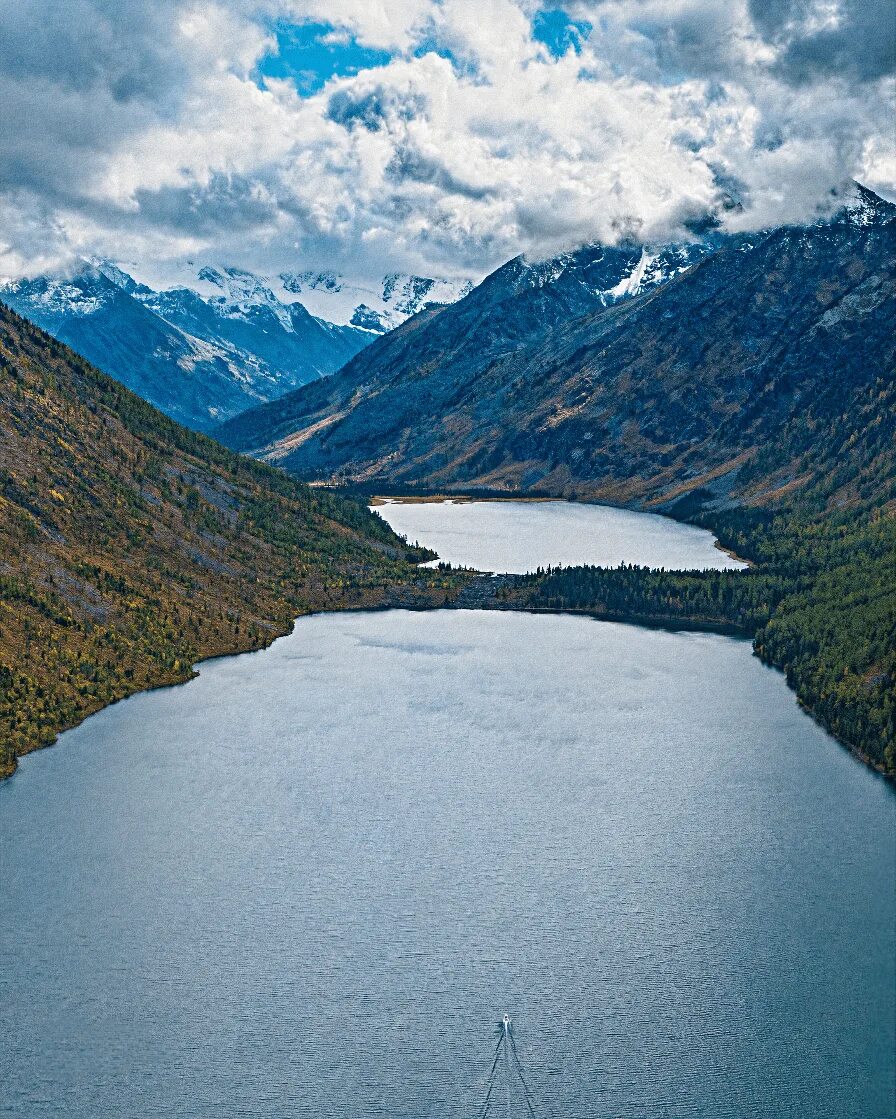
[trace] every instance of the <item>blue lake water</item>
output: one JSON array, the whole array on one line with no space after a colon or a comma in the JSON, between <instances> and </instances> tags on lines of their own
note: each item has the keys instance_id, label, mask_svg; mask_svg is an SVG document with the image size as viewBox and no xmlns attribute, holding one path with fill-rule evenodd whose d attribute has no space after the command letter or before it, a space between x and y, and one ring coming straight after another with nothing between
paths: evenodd
<instances>
[{"instance_id":1,"label":"blue lake water","mask_svg":"<svg viewBox=\"0 0 896 1119\"><path fill-rule=\"evenodd\" d=\"M20 1117L366 1117L464 1119L480 1114L501 1014L509 1012L536 1114L568 1119L665 1117L872 1119L894 1115L896 798L890 786L860 765L801 712L779 674L758 664L747 643L713 635L670 633L570 617L457 611L389 612L307 617L268 651L206 663L187 686L135 696L65 734L56 748L30 756L0 789L0 1023L5 1041L0 1114ZM510 1113L527 1113L517 1089Z\"/></svg>"}]
</instances>

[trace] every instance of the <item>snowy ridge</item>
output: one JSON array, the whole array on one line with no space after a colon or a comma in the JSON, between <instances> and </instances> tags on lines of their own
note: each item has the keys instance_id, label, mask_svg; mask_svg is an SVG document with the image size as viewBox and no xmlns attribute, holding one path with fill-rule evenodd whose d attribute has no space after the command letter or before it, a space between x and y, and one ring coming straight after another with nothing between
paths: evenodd
<instances>
[{"instance_id":1,"label":"snowy ridge","mask_svg":"<svg viewBox=\"0 0 896 1119\"><path fill-rule=\"evenodd\" d=\"M200 431L247 408L274 399L310 381L334 373L375 337L370 332L317 320L298 301L283 302L263 279L238 269L204 267L182 276L191 284L158 291L138 281L118 265L105 261L81 261L74 272L0 284L0 297L16 311L30 319L172 417Z\"/></svg>"},{"instance_id":2,"label":"snowy ridge","mask_svg":"<svg viewBox=\"0 0 896 1119\"><path fill-rule=\"evenodd\" d=\"M301 307L324 324L360 329L374 335L382 334L398 326L429 303L452 303L469 293L473 286L469 279L434 278L408 274L391 273L375 278L350 278L337 272L324 270L286 271L277 274L255 273L236 267L185 260L175 265L166 265L164 273L154 273L152 264L119 262L120 266L100 261L93 262L112 282L136 297L149 302L154 295L184 290L194 292L224 315L240 318L264 307L277 317L284 329L291 330L291 308Z\"/></svg>"},{"instance_id":3,"label":"snowy ridge","mask_svg":"<svg viewBox=\"0 0 896 1119\"><path fill-rule=\"evenodd\" d=\"M392 330L429 303L453 303L472 291L472 282L466 279L458 280L439 279L394 273L388 274L377 280L352 281L337 273L307 271L299 273L284 272L278 278L286 294L293 299L298 299L312 315L333 323L353 326L379 334Z\"/></svg>"},{"instance_id":4,"label":"snowy ridge","mask_svg":"<svg viewBox=\"0 0 896 1119\"><path fill-rule=\"evenodd\" d=\"M198 280L212 288L203 295L207 302L217 304L219 310L228 317L243 318L254 309L262 307L271 311L286 331L293 332L293 325L287 304L279 299L261 277L237 268L216 268L206 266L197 273Z\"/></svg>"},{"instance_id":5,"label":"snowy ridge","mask_svg":"<svg viewBox=\"0 0 896 1119\"><path fill-rule=\"evenodd\" d=\"M673 245L660 250L651 250L647 247L642 248L640 257L618 283L609 289L595 293L607 305L628 297L636 296L646 289L661 285L686 270L716 247L702 241L680 246Z\"/></svg>"},{"instance_id":6,"label":"snowy ridge","mask_svg":"<svg viewBox=\"0 0 896 1119\"><path fill-rule=\"evenodd\" d=\"M646 248L642 250L640 259L627 276L623 276L615 286L607 291L601 293L614 301L640 292L648 266L658 258L650 257Z\"/></svg>"},{"instance_id":7,"label":"snowy ridge","mask_svg":"<svg viewBox=\"0 0 896 1119\"><path fill-rule=\"evenodd\" d=\"M896 206L884 200L854 180L849 186L845 202L838 214L843 215L850 224L860 227L867 227L878 223L892 221L896 215Z\"/></svg>"},{"instance_id":8,"label":"snowy ridge","mask_svg":"<svg viewBox=\"0 0 896 1119\"><path fill-rule=\"evenodd\" d=\"M518 273L515 285L517 290L546 288L559 284L575 287L583 302L583 310L596 306L607 307L665 283L688 268L719 247L719 237L685 243L657 246L631 244L605 248L596 242L547 261L529 262L521 258L517 261Z\"/></svg>"},{"instance_id":9,"label":"snowy ridge","mask_svg":"<svg viewBox=\"0 0 896 1119\"><path fill-rule=\"evenodd\" d=\"M44 318L51 321L60 320L63 316L82 318L96 313L114 297L115 287L104 281L98 270L89 265L74 276L52 276L29 280L24 279L0 284L0 293L10 300L26 298Z\"/></svg>"}]
</instances>

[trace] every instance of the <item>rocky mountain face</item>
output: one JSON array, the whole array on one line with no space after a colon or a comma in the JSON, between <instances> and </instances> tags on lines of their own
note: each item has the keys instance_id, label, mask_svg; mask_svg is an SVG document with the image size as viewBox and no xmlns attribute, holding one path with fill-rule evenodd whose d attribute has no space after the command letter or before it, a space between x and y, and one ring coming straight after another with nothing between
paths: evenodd
<instances>
[{"instance_id":1,"label":"rocky mountain face","mask_svg":"<svg viewBox=\"0 0 896 1119\"><path fill-rule=\"evenodd\" d=\"M544 265L512 260L455 305L425 311L356 356L340 374L226 423L219 434L231 446L260 454L301 475L389 486L516 491L588 496L629 503L669 501L699 487L723 503L733 491L757 499L800 485L807 464L855 462L849 485L874 485L885 477L877 447L892 460L893 415L883 404L893 401L896 342L893 270L896 208L857 186L849 202L828 221L730 238L711 237L661 250L589 247Z\"/></svg>"},{"instance_id":2,"label":"rocky mountain face","mask_svg":"<svg viewBox=\"0 0 896 1119\"><path fill-rule=\"evenodd\" d=\"M519 257L508 262L452 306L425 304L414 319L372 348L374 370L389 369L394 359L399 365L411 354L418 367L438 362L440 369L469 361L475 367L498 356L535 344L553 329L589 313L620 303L662 284L711 251L714 241L707 240L685 245L666 246L652 252L640 246L607 247L594 244L546 261L532 262ZM271 424L277 433L289 434L293 417L301 415L311 397L291 395L283 399L280 407L248 412L244 422L220 429L226 439L234 438L242 446L259 445L273 436L266 426ZM320 399L329 400L326 392Z\"/></svg>"},{"instance_id":3,"label":"rocky mountain face","mask_svg":"<svg viewBox=\"0 0 896 1119\"><path fill-rule=\"evenodd\" d=\"M84 265L72 275L22 280L0 285L0 299L59 339L171 417L200 431L259 403L272 400L312 380L333 373L375 337L370 332L315 319L299 302L284 304L257 278L234 270L203 269L204 295L185 287L156 292L116 267L104 262Z\"/></svg>"}]
</instances>

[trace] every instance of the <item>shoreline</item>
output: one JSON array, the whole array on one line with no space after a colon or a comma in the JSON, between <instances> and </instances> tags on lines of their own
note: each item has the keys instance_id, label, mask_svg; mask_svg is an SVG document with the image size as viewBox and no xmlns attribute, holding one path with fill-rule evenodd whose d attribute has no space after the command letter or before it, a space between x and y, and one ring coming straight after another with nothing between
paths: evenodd
<instances>
[{"instance_id":1,"label":"shoreline","mask_svg":"<svg viewBox=\"0 0 896 1119\"><path fill-rule=\"evenodd\" d=\"M730 558L745 566L741 570L750 569L754 564L739 555L731 549L726 547L717 539L715 538L714 547ZM691 523L681 521L680 523ZM674 520L676 518L669 518Z\"/></svg>"},{"instance_id":2,"label":"shoreline","mask_svg":"<svg viewBox=\"0 0 896 1119\"><path fill-rule=\"evenodd\" d=\"M453 504L494 503L504 502L511 503L540 503L565 502L569 500L561 497L539 496L501 496L485 497L444 493L434 493L418 496L408 494L398 495L371 495L368 500L368 505L373 508L381 507L390 504L438 504L449 503ZM581 502L581 504L602 504L595 502Z\"/></svg>"},{"instance_id":3,"label":"shoreline","mask_svg":"<svg viewBox=\"0 0 896 1119\"><path fill-rule=\"evenodd\" d=\"M260 635L260 640L212 652L196 661L189 671L129 690L80 714L77 719L59 728L53 740L37 744L18 755L8 771L0 770L0 783L13 777L18 767L18 758L55 745L61 735L107 707L140 693L186 684L198 675L197 666L210 660L261 651L291 632L300 619L311 615L401 609L423 612L439 609L467 609L586 616L597 620L674 632L713 633L737 639L752 640L754 636L748 629L731 624L699 619L679 620L601 612L584 608L541 608L528 606L498 605L490 595L464 604L465 592L487 580L494 589L508 576L501 573L481 573L468 570L470 577L467 585L444 592L440 602L424 601L426 595L399 583L383 589L380 601L302 610L291 619L287 628L277 626ZM543 495L515 495L506 493L483 494L407 493L395 495L369 494L364 499L374 508L390 502L413 504L452 502L460 504L486 501L539 503L568 501L563 497ZM859 761L892 784L896 784L896 777L848 741L836 735L800 697L784 676L785 686L792 692L799 706L834 740ZM742 572L751 569L753 565L714 538L714 547L744 565ZM576 503L623 509L632 512L649 512L603 501L581 500ZM713 530L667 513L655 514L681 524ZM784 675L780 666L756 653L760 661Z\"/></svg>"},{"instance_id":4,"label":"shoreline","mask_svg":"<svg viewBox=\"0 0 896 1119\"><path fill-rule=\"evenodd\" d=\"M534 615L587 617L599 622L627 625L670 633L707 633L753 644L749 630L729 624L695 620L689 623L679 623L674 620L600 612L581 608L560 609L543 607L476 604L465 604L457 601L464 593L460 588L454 601L425 605L421 601L368 603L337 609L311 609L298 613L282 631L267 633L264 641L210 654L199 659L181 676L165 679L130 691L96 707L60 729L53 740L39 744L17 756L13 768L7 772L0 770L0 787L16 775L19 759L57 746L62 735L80 726L89 719L103 711L138 695L187 685L199 676L202 665L218 660L265 651L277 641L292 634L298 622L307 617L359 613L380 613L392 610L404 610L421 614L441 610L466 610L482 612L525 613ZM752 655L781 676L786 690L792 693L798 707L837 744L856 760L896 789L896 775L886 770L852 744L834 734L817 716L789 684L782 669L773 662L761 656L752 648ZM479 580L493 579L497 576L480 574Z\"/></svg>"},{"instance_id":5,"label":"shoreline","mask_svg":"<svg viewBox=\"0 0 896 1119\"><path fill-rule=\"evenodd\" d=\"M450 591L446 590L442 602L426 602L425 588L416 589L405 584L396 583L382 591L378 599L342 606L311 607L301 609L282 624L270 622L265 630L255 639L220 648L212 648L182 672L165 674L150 682L123 689L121 693L104 701L89 705L78 713L77 717L59 726L52 739L35 743L14 756L11 766L0 767L0 785L15 776L20 760L32 754L56 746L61 735L81 725L88 719L104 710L136 695L187 684L198 675L197 666L213 660L263 651L281 638L290 634L298 621L308 616L394 609L417 609L422 612L443 607ZM462 586L455 593L461 593Z\"/></svg>"},{"instance_id":6,"label":"shoreline","mask_svg":"<svg viewBox=\"0 0 896 1119\"><path fill-rule=\"evenodd\" d=\"M418 494L410 492L387 494L359 490L353 491L373 509L379 508L390 504L437 504L449 502L456 504L485 503L549 503L553 502L595 506L659 517L690 527L703 529L713 535L713 547L742 565L744 570L753 568L752 562L721 543L712 529L665 511L661 512L608 501L585 498L572 499L561 496L504 493L497 491L483 491L457 495L440 491L422 491Z\"/></svg>"}]
</instances>

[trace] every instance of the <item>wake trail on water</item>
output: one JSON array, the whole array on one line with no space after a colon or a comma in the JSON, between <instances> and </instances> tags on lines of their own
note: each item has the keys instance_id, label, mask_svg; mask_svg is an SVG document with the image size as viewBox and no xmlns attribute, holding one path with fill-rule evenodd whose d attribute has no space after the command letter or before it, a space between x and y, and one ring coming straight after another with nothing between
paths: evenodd
<instances>
[{"instance_id":1,"label":"wake trail on water","mask_svg":"<svg viewBox=\"0 0 896 1119\"><path fill-rule=\"evenodd\" d=\"M505 1021L495 1049L491 1066L487 1081L487 1090L484 1102L478 1119L487 1119L493 1100L495 1088L498 1082L497 1070L503 1049L507 1074L506 1082L507 1096L507 1114L510 1119L513 1090L512 1068L518 1078L523 1090L525 1106L529 1119L537 1119L533 1101L524 1075L509 1020Z\"/></svg>"}]
</instances>

